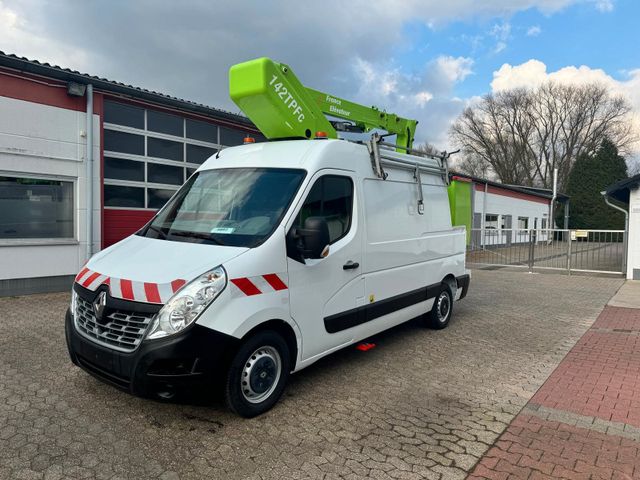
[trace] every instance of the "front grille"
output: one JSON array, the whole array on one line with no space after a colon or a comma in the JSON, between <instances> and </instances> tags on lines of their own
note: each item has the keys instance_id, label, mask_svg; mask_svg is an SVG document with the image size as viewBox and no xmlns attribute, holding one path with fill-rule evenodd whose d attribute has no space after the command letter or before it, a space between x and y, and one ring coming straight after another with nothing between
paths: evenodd
<instances>
[{"instance_id":1,"label":"front grille","mask_svg":"<svg viewBox=\"0 0 640 480\"><path fill-rule=\"evenodd\" d=\"M129 352L135 350L142 341L154 315L115 310L107 314L104 324L97 322L92 304L78 296L76 311L74 316L76 329L82 334L97 343L119 351Z\"/></svg>"}]
</instances>

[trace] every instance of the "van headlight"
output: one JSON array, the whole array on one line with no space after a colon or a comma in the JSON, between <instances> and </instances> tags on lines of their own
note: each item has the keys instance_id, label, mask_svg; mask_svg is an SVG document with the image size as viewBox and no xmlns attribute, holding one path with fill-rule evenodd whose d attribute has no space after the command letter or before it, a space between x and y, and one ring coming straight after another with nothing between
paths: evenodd
<instances>
[{"instance_id":1,"label":"van headlight","mask_svg":"<svg viewBox=\"0 0 640 480\"><path fill-rule=\"evenodd\" d=\"M206 272L184 286L163 306L153 320L147 339L159 339L179 332L194 322L199 316L218 296L225 289L227 282L227 276L223 267L219 266Z\"/></svg>"},{"instance_id":2,"label":"van headlight","mask_svg":"<svg viewBox=\"0 0 640 480\"><path fill-rule=\"evenodd\" d=\"M72 286L71 294L70 309L71 317L75 319L77 307L77 293L76 293L74 288Z\"/></svg>"}]
</instances>

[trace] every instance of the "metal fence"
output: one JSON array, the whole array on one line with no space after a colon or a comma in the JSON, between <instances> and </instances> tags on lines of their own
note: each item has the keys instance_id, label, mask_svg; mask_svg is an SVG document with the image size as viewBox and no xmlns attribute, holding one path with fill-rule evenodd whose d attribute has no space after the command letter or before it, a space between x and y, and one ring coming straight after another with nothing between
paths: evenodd
<instances>
[{"instance_id":1,"label":"metal fence","mask_svg":"<svg viewBox=\"0 0 640 480\"><path fill-rule=\"evenodd\" d=\"M490 227L483 229L471 229L467 252L467 264L506 266L528 268L530 272L536 269L546 269L563 270L567 272L590 272L620 274L624 272L626 257L626 236L624 230L610 230L516 229L495 229Z\"/></svg>"}]
</instances>

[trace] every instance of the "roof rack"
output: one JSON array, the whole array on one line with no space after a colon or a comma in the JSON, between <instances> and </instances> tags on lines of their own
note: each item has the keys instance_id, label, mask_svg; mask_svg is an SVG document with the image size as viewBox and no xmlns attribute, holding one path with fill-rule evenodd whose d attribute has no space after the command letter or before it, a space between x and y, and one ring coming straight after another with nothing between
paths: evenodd
<instances>
[{"instance_id":1,"label":"roof rack","mask_svg":"<svg viewBox=\"0 0 640 480\"><path fill-rule=\"evenodd\" d=\"M449 184L449 173L448 160L451 155L458 152L444 152L440 155L429 154L406 147L399 147L398 145L382 142L383 136L375 132L366 144L371 156L373 170L377 176L383 180L387 178L387 175L383 168L385 165L397 168L403 168L411 171L418 169L430 174L441 175L445 183ZM404 149L407 153L401 153L396 151L400 149ZM435 165L432 160L436 161Z\"/></svg>"},{"instance_id":2,"label":"roof rack","mask_svg":"<svg viewBox=\"0 0 640 480\"><path fill-rule=\"evenodd\" d=\"M424 213L424 198L421 177L421 171L427 173L441 176L445 185L449 185L449 177L448 158L458 151L448 153L443 151L441 155L435 155L414 150L408 147L404 147L393 144L383 142L384 135L381 135L375 132L366 144L371 157L372 167L377 177L386 180L388 176L383 167L386 166L396 168L400 168L411 171L418 187L418 200L417 205L420 216ZM406 150L406 154L397 152L400 149Z\"/></svg>"}]
</instances>

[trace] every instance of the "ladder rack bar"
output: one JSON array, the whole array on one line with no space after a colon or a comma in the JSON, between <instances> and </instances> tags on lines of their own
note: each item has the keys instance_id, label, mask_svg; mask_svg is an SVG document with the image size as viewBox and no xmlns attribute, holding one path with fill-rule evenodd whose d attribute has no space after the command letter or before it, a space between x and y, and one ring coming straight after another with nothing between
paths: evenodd
<instances>
[{"instance_id":1,"label":"ladder rack bar","mask_svg":"<svg viewBox=\"0 0 640 480\"><path fill-rule=\"evenodd\" d=\"M400 149L404 150L409 154L424 158L430 158L438 160L443 160L448 157L444 155L429 154L431 153L424 152L403 146L400 146L381 141L378 142L378 145L384 146L386 151L386 149L392 150L396 150Z\"/></svg>"},{"instance_id":2,"label":"ladder rack bar","mask_svg":"<svg viewBox=\"0 0 640 480\"><path fill-rule=\"evenodd\" d=\"M383 157L382 156L380 164L384 166L388 166L396 168L401 168L413 172L418 168L423 171L427 173L433 174L440 175L444 177L446 174L446 169L439 167L430 166L424 165L419 165L413 164L409 162L401 162Z\"/></svg>"},{"instance_id":3,"label":"ladder rack bar","mask_svg":"<svg viewBox=\"0 0 640 480\"><path fill-rule=\"evenodd\" d=\"M440 168L444 169L442 162L438 162L438 166L434 165L430 162L425 162L423 158L416 157L408 158L397 157L392 155L388 155L387 152L381 151L379 153L379 158L397 162L399 163L408 164L415 166L416 164L427 168Z\"/></svg>"}]
</instances>

